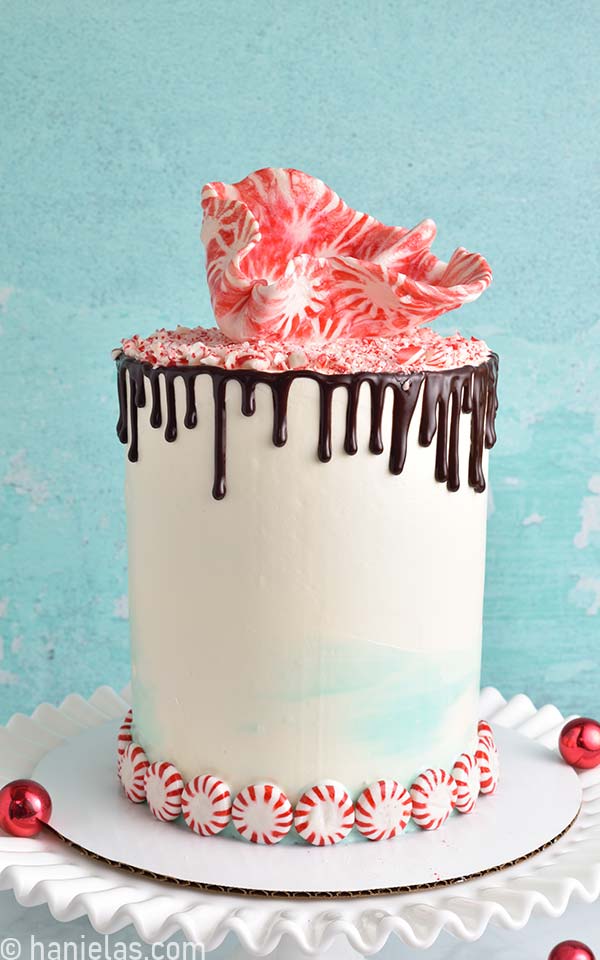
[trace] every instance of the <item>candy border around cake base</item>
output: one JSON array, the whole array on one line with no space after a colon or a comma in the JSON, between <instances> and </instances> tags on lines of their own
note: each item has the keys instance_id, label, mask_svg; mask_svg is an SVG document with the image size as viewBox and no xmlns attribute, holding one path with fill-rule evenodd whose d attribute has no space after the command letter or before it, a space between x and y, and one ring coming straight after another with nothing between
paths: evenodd
<instances>
[{"instance_id":1,"label":"candy border around cake base","mask_svg":"<svg viewBox=\"0 0 600 960\"><path fill-rule=\"evenodd\" d=\"M56 920L64 923L84 914L99 933L109 933L131 922L139 938L149 944L181 932L186 940L204 944L207 952L220 946L228 935L233 935L247 954L265 956L284 942L308 955L319 955L334 943L367 956L379 952L391 937L412 948L429 948L444 931L469 942L480 938L491 923L507 924L516 931L525 928L533 912L556 918L565 912L575 894L590 904L600 898L600 855L598 794L600 774L600 767L576 774L582 790L582 812L569 832L545 851L507 870L462 884L395 896L336 898L334 911L329 898L320 897L307 900L241 896L145 878L134 871L121 870L81 853L47 829L28 842L0 834L0 886L12 890L24 907L47 904ZM44 702L31 715L15 714L2 729L3 743L0 760L5 780L32 776L35 765L53 747L79 731L123 717L131 697L130 688L120 693L102 685L87 699L73 692L57 707ZM558 740L566 719L553 704L538 708L522 692L508 701L493 687L481 691L480 713L497 725L512 729L549 749L559 765Z\"/></svg>"},{"instance_id":2,"label":"candy border around cake base","mask_svg":"<svg viewBox=\"0 0 600 960\"><path fill-rule=\"evenodd\" d=\"M267 847L225 837L198 837L181 824L161 823L141 804L129 803L122 794L114 769L114 740L119 723L112 723L81 734L49 752L34 771L34 776L48 786L56 804L51 826L66 840L99 858L145 876L174 881L206 890L298 897L347 897L430 889L494 872L534 855L562 836L576 818L582 797L577 776L543 747L512 731L497 730L504 771L503 789L480 805L480 815L453 816L441 831L428 833L420 831L378 843L360 840L317 849L300 843ZM423 865L419 875L406 873L410 859ZM552 794L552 804L546 803L545 792ZM166 859L171 858L171 868L165 869Z\"/></svg>"}]
</instances>

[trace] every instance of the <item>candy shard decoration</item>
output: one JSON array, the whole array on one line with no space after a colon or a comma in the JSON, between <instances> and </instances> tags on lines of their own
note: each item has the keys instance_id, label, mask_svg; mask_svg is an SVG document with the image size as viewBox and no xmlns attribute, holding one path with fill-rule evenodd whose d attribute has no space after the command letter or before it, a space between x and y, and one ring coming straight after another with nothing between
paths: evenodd
<instances>
[{"instance_id":1,"label":"candy shard decoration","mask_svg":"<svg viewBox=\"0 0 600 960\"><path fill-rule=\"evenodd\" d=\"M133 713L132 709L129 709L119 729L117 740L117 748L119 757L123 756L128 745L132 740L132 733Z\"/></svg>"},{"instance_id":2,"label":"candy shard decoration","mask_svg":"<svg viewBox=\"0 0 600 960\"><path fill-rule=\"evenodd\" d=\"M299 835L310 844L320 846L331 845L339 842L345 838L353 827L355 820L354 806L345 787L335 781L330 780L321 782L304 792L296 806L295 813L295 828Z\"/></svg>"},{"instance_id":3,"label":"candy shard decoration","mask_svg":"<svg viewBox=\"0 0 600 960\"><path fill-rule=\"evenodd\" d=\"M483 257L458 247L447 264L437 259L429 249L437 231L432 220L425 220L412 229L386 226L369 215L353 210L320 180L294 169L261 169L234 184L207 183L202 192L203 223L201 236L206 252L208 282L215 317L221 330L234 340L256 337L284 337L289 342L355 337L390 336L415 327L478 297L491 282L491 270Z\"/></svg>"},{"instance_id":4,"label":"candy shard decoration","mask_svg":"<svg viewBox=\"0 0 600 960\"><path fill-rule=\"evenodd\" d=\"M466 814L471 813L476 804L480 791L480 785L481 777L477 758L469 753L463 753L458 759L452 771L452 776L457 784L457 793L456 808L459 813Z\"/></svg>"},{"instance_id":5,"label":"candy shard decoration","mask_svg":"<svg viewBox=\"0 0 600 960\"><path fill-rule=\"evenodd\" d=\"M378 780L365 789L355 804L355 825L360 832L372 841L376 841L393 838L402 833L409 822L412 810L412 800L407 790L395 780Z\"/></svg>"},{"instance_id":6,"label":"candy shard decoration","mask_svg":"<svg viewBox=\"0 0 600 960\"><path fill-rule=\"evenodd\" d=\"M140 745L131 741L126 748L121 760L121 766L119 774L122 785L126 795L129 800L136 803L141 803L145 801L146 797L145 781L149 763L145 753Z\"/></svg>"},{"instance_id":7,"label":"candy shard decoration","mask_svg":"<svg viewBox=\"0 0 600 960\"><path fill-rule=\"evenodd\" d=\"M480 792L485 795L491 795L495 792L498 785L500 772L498 751L494 743L487 740L481 739L476 753L476 757L480 773Z\"/></svg>"},{"instance_id":8,"label":"candy shard decoration","mask_svg":"<svg viewBox=\"0 0 600 960\"><path fill-rule=\"evenodd\" d=\"M232 806L232 821L239 833L246 839L254 843L271 845L280 841L291 829L293 818L292 807L286 795L277 785L269 783L261 783L251 785L241 790L234 799Z\"/></svg>"},{"instance_id":9,"label":"candy shard decoration","mask_svg":"<svg viewBox=\"0 0 600 960\"><path fill-rule=\"evenodd\" d=\"M0 791L0 830L15 837L30 838L39 834L43 826L49 822L52 811L52 804L50 796L44 787L36 781L25 779L21 779L8 782Z\"/></svg>"},{"instance_id":10,"label":"candy shard decoration","mask_svg":"<svg viewBox=\"0 0 600 960\"><path fill-rule=\"evenodd\" d=\"M182 804L183 780L178 770L173 764L166 762L154 762L147 768L145 783L146 800L153 815L161 821L169 821L174 820L180 815Z\"/></svg>"},{"instance_id":11,"label":"candy shard decoration","mask_svg":"<svg viewBox=\"0 0 600 960\"><path fill-rule=\"evenodd\" d=\"M444 770L440 769L427 769L416 779L410 790L413 805L412 818L419 827L426 830L438 830L446 821L457 803L458 789L454 778Z\"/></svg>"},{"instance_id":12,"label":"candy shard decoration","mask_svg":"<svg viewBox=\"0 0 600 960\"><path fill-rule=\"evenodd\" d=\"M568 722L562 730L559 739L559 747L561 755L567 764L577 769L591 769L600 765L600 723L590 718L577 718Z\"/></svg>"},{"instance_id":13,"label":"candy shard decoration","mask_svg":"<svg viewBox=\"0 0 600 960\"><path fill-rule=\"evenodd\" d=\"M182 796L182 815L188 827L194 832L202 836L212 836L221 832L227 825L231 818L231 792L229 786L216 777L207 774L196 777L185 785Z\"/></svg>"},{"instance_id":14,"label":"candy shard decoration","mask_svg":"<svg viewBox=\"0 0 600 960\"><path fill-rule=\"evenodd\" d=\"M590 947L580 941L568 940L560 943L555 946L549 955L548 960L595 960L595 956Z\"/></svg>"}]
</instances>

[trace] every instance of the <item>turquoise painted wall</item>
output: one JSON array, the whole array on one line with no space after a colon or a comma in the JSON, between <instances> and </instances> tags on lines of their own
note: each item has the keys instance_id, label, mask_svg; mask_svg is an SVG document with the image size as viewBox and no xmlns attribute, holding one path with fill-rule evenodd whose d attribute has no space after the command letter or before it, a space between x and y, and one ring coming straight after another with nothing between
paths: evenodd
<instances>
[{"instance_id":1,"label":"turquoise painted wall","mask_svg":"<svg viewBox=\"0 0 600 960\"><path fill-rule=\"evenodd\" d=\"M600 293L597 239L600 143L596 62L600 4L567 2L429 3L274 2L210 4L196 0L77 0L3 0L2 13L0 232L0 355L2 402L0 450L0 719L76 690L87 694L99 683L123 684L129 676L121 448L115 437L116 401L110 350L125 335L165 324L211 322L199 241L199 188L209 179L234 180L263 165L295 165L327 180L348 202L390 223L412 225L426 215L438 222L437 254L446 257L458 243L486 253L496 273L492 290L443 324L485 337L502 355L500 438L493 460L485 634L485 679L509 694L526 689L537 701L554 700L564 709L600 714L597 674L600 669Z\"/></svg>"}]
</instances>

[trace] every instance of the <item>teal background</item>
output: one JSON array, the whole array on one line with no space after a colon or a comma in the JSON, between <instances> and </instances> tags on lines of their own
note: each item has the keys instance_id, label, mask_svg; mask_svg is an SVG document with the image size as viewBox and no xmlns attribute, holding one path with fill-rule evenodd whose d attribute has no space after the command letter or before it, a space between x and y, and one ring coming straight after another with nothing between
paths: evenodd
<instances>
[{"instance_id":1,"label":"teal background","mask_svg":"<svg viewBox=\"0 0 600 960\"><path fill-rule=\"evenodd\" d=\"M74 0L5 0L2 6L0 296L1 437L0 442L0 719L76 690L87 694L102 681L120 686L129 677L122 451L114 433L116 398L110 351L123 336L165 324L211 322L199 237L199 189L208 179L235 180L264 165L297 166L328 181L347 201L389 223L411 226L427 215L439 223L435 252L445 258L458 243L486 254L495 270L495 283L481 299L437 325L486 338L502 356L499 443L493 456L483 678L510 694L525 690L538 702L552 700L565 710L600 714L597 675L600 664L600 338L597 222L600 183L597 56L600 4L560 2L446 3L239 2Z\"/></svg>"}]
</instances>

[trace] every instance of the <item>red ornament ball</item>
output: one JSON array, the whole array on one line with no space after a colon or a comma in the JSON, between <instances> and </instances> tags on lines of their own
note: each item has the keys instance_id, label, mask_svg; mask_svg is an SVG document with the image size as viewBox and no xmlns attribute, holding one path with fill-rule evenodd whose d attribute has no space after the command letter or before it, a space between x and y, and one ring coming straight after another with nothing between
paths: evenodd
<instances>
[{"instance_id":1,"label":"red ornament ball","mask_svg":"<svg viewBox=\"0 0 600 960\"><path fill-rule=\"evenodd\" d=\"M548 960L595 960L594 955L590 948L586 945L578 941L570 940L559 943L550 953Z\"/></svg>"},{"instance_id":2,"label":"red ornament ball","mask_svg":"<svg viewBox=\"0 0 600 960\"><path fill-rule=\"evenodd\" d=\"M600 723L592 719L586 718L577 718L567 723L560 734L559 743L560 752L566 763L577 769L591 769L600 765Z\"/></svg>"},{"instance_id":3,"label":"red ornament ball","mask_svg":"<svg viewBox=\"0 0 600 960\"><path fill-rule=\"evenodd\" d=\"M6 784L0 791L0 829L13 836L22 837L32 837L37 835L45 824L49 822L52 810L51 798L43 786L35 781L26 779L19 779Z\"/></svg>"}]
</instances>

